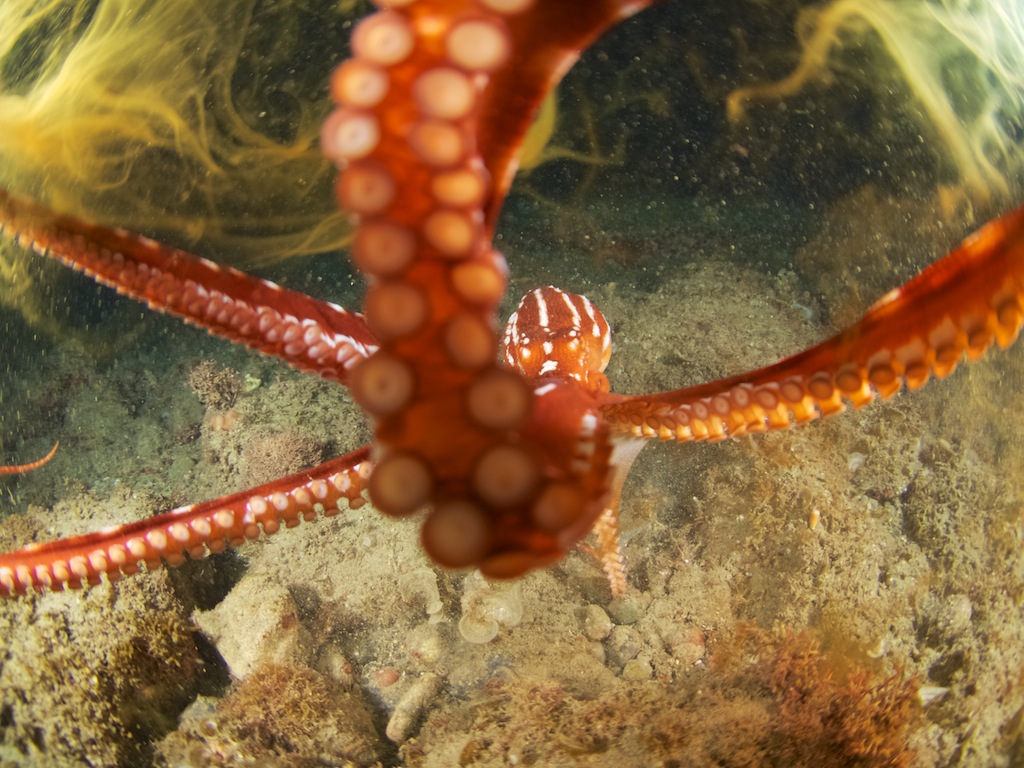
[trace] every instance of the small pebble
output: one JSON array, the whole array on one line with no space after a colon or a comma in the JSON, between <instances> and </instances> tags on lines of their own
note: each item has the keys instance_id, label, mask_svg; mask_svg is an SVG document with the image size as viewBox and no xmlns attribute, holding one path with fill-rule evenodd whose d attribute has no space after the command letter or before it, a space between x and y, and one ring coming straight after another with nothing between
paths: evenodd
<instances>
[{"instance_id":1,"label":"small pebble","mask_svg":"<svg viewBox=\"0 0 1024 768\"><path fill-rule=\"evenodd\" d=\"M700 627L689 623L677 627L664 638L666 647L669 653L683 664L688 666L692 666L700 662L706 655L706 640L704 632Z\"/></svg>"},{"instance_id":2,"label":"small pebble","mask_svg":"<svg viewBox=\"0 0 1024 768\"><path fill-rule=\"evenodd\" d=\"M653 675L653 669L649 661L641 658L637 658L626 663L623 669L622 678L629 681L637 682L651 679Z\"/></svg>"},{"instance_id":3,"label":"small pebble","mask_svg":"<svg viewBox=\"0 0 1024 768\"><path fill-rule=\"evenodd\" d=\"M973 605L968 595L958 593L949 596L939 611L938 620L940 625L948 636L962 632L970 626L973 615Z\"/></svg>"},{"instance_id":4,"label":"small pebble","mask_svg":"<svg viewBox=\"0 0 1024 768\"><path fill-rule=\"evenodd\" d=\"M866 653L870 658L876 659L881 658L888 653L888 645L889 641L887 635L879 638L875 645L867 650Z\"/></svg>"},{"instance_id":5,"label":"small pebble","mask_svg":"<svg viewBox=\"0 0 1024 768\"><path fill-rule=\"evenodd\" d=\"M587 606L584 619L584 631L587 638L595 641L599 641L603 640L609 636L614 626L606 611L598 605L591 604Z\"/></svg>"},{"instance_id":6,"label":"small pebble","mask_svg":"<svg viewBox=\"0 0 1024 768\"><path fill-rule=\"evenodd\" d=\"M371 677L375 685L379 688L385 688L395 684L400 678L400 674L398 670L393 667L385 667L372 672Z\"/></svg>"},{"instance_id":7,"label":"small pebble","mask_svg":"<svg viewBox=\"0 0 1024 768\"><path fill-rule=\"evenodd\" d=\"M923 706L927 706L948 694L950 689L945 687L931 686L922 686L919 690L918 697L919 703Z\"/></svg>"}]
</instances>

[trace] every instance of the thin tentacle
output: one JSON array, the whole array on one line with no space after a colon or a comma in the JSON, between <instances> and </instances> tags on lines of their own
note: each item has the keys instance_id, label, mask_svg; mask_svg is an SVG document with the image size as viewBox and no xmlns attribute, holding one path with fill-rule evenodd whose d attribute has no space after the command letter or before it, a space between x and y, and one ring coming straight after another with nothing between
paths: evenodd
<instances>
[{"instance_id":1,"label":"thin tentacle","mask_svg":"<svg viewBox=\"0 0 1024 768\"><path fill-rule=\"evenodd\" d=\"M25 464L0 466L0 475L8 475L28 472L43 466L49 462L57 452L59 445L59 439L46 455L39 459Z\"/></svg>"},{"instance_id":2,"label":"thin tentacle","mask_svg":"<svg viewBox=\"0 0 1024 768\"><path fill-rule=\"evenodd\" d=\"M311 521L321 514L326 518L342 512L344 501L350 509L363 505L362 491L371 471L367 447L324 463L313 469L213 501L182 507L141 521L42 544L34 544L0 556L0 597L22 595L32 588L58 590L99 584L103 575L109 582L137 572L143 563L149 571L165 563L178 566L187 556L198 559L263 535L276 533L282 525L293 528L302 520Z\"/></svg>"},{"instance_id":3,"label":"thin tentacle","mask_svg":"<svg viewBox=\"0 0 1024 768\"><path fill-rule=\"evenodd\" d=\"M779 429L844 410L844 400L859 408L879 395L887 399L904 385L916 390L932 376L945 377L965 357L976 361L994 341L1005 349L1018 335L1024 315L1024 206L980 229L950 254L874 304L859 322L819 345L765 368L694 387L647 396L630 397L603 406L603 414L616 430L636 436L691 441Z\"/></svg>"},{"instance_id":4,"label":"thin tentacle","mask_svg":"<svg viewBox=\"0 0 1024 768\"><path fill-rule=\"evenodd\" d=\"M187 322L264 353L277 356L301 371L314 373L346 384L350 367L376 350L376 341L361 315L189 254L125 230L104 227L69 216L58 214L35 202L25 201L0 189L0 229L13 240L61 262L126 295L147 303L150 308L181 317Z\"/></svg>"}]
</instances>

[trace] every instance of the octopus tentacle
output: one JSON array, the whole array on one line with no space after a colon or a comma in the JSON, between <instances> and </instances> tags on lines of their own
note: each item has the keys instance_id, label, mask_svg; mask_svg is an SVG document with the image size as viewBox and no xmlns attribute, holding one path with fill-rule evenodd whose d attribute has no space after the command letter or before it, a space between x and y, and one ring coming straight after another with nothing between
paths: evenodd
<instances>
[{"instance_id":1,"label":"octopus tentacle","mask_svg":"<svg viewBox=\"0 0 1024 768\"><path fill-rule=\"evenodd\" d=\"M382 10L359 23L352 36L353 57L335 71L330 88L338 107L325 123L321 140L326 154L342 168L337 185L338 199L357 221L352 258L371 280L365 306L368 323L381 340L381 348L353 371L353 396L375 419L375 456L380 462L369 492L384 513L404 516L425 507L433 508L422 528L423 545L436 561L455 568L478 564L488 574L510 576L559 559L600 514L607 487L608 433L595 416L595 400L577 394L574 385L531 386L522 375L496 364L495 313L506 284L506 261L491 245L494 218L507 189L525 132L545 93L598 33L650 2L606 0L381 0ZM537 520L559 520L561 528L547 531ZM561 412L545 407L542 397L560 400Z\"/></svg>"},{"instance_id":2,"label":"octopus tentacle","mask_svg":"<svg viewBox=\"0 0 1024 768\"><path fill-rule=\"evenodd\" d=\"M779 429L844 410L844 400L859 408L879 396L887 399L905 384L913 390L923 385L931 375L944 378L966 355L969 360L977 360L994 341L1005 349L1018 335L1024 315L1024 206L978 230L956 250L874 304L859 322L824 342L776 364L761 369L695 387L608 403L601 410L617 432L684 442Z\"/></svg>"},{"instance_id":3,"label":"octopus tentacle","mask_svg":"<svg viewBox=\"0 0 1024 768\"><path fill-rule=\"evenodd\" d=\"M57 452L59 445L59 439L46 455L35 461L19 465L8 465L0 466L0 475L8 475L28 472L43 466L49 462Z\"/></svg>"},{"instance_id":4,"label":"octopus tentacle","mask_svg":"<svg viewBox=\"0 0 1024 768\"><path fill-rule=\"evenodd\" d=\"M503 337L502 358L509 366L523 375L541 391L552 379L577 382L599 402L617 397L609 394L610 385L604 371L610 359L612 344L609 324L599 309L584 296L569 293L548 285L525 295L508 321ZM607 490L600 515L592 522L597 543L595 548L584 547L598 558L607 577L612 596L621 596L626 590L626 571L619 538L619 509L623 485L636 458L646 443L631 437L616 436L611 442L612 451L608 461Z\"/></svg>"},{"instance_id":5,"label":"octopus tentacle","mask_svg":"<svg viewBox=\"0 0 1024 768\"><path fill-rule=\"evenodd\" d=\"M516 0L515 5L529 12L508 13L505 21L516 66L504 67L490 73L490 82L481 95L476 137L484 164L493 180L493 192L485 213L488 226L493 226L517 169L522 141L543 100L577 60L581 51L587 48L608 28L662 0ZM511 7L512 3L494 0L493 5ZM514 95L514 102L510 105L510 95Z\"/></svg>"},{"instance_id":6,"label":"octopus tentacle","mask_svg":"<svg viewBox=\"0 0 1024 768\"><path fill-rule=\"evenodd\" d=\"M619 528L619 509L618 504L606 507L594 525L594 533L598 544L593 550L594 556L598 558L609 584L610 591L613 597L621 597L626 591L626 569L620 541Z\"/></svg>"},{"instance_id":7,"label":"octopus tentacle","mask_svg":"<svg viewBox=\"0 0 1024 768\"><path fill-rule=\"evenodd\" d=\"M320 513L326 518L338 514L346 501L349 508L357 508L365 502L361 495L372 468L368 458L368 447L324 463L313 469L213 501L183 507L137 522L43 544L35 544L0 556L0 597L21 595L33 588L58 590L99 584L104 574L109 582L137 572L143 562L149 571L165 563L178 566L187 555L195 559L279 530L298 525L301 520L314 521Z\"/></svg>"},{"instance_id":8,"label":"octopus tentacle","mask_svg":"<svg viewBox=\"0 0 1024 768\"><path fill-rule=\"evenodd\" d=\"M88 275L122 293L147 303L153 309L181 317L187 322L270 355L280 357L295 368L346 384L350 367L376 349L376 340L361 316L336 306L155 242L124 230L107 228L69 216L54 213L38 203L21 200L0 189L0 230L15 240Z\"/></svg>"}]
</instances>

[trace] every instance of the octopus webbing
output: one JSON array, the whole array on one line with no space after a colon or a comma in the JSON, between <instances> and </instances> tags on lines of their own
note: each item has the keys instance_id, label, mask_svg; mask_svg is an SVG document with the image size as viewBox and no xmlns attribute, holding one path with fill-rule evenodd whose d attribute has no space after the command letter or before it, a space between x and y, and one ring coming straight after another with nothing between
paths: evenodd
<instances>
[{"instance_id":1,"label":"octopus webbing","mask_svg":"<svg viewBox=\"0 0 1024 768\"><path fill-rule=\"evenodd\" d=\"M615 521L623 482L645 440L711 440L784 428L924 384L930 376L947 376L964 356L976 360L994 341L1005 348L1017 337L1024 314L1024 207L991 223L938 263L876 303L861 320L835 337L772 366L695 387L641 396L614 395L603 372L612 350L608 322L588 299L547 286L527 293L500 338L494 323L509 271L492 243L496 219L511 182L523 137L542 99L596 36L654 0L379 0L380 11L359 23L351 38L353 56L336 70L329 85L337 107L323 125L322 149L340 167L336 195L356 227L350 256L370 283L361 315L129 233L65 216L7 193L0 193L0 220L7 235L151 306L347 387L375 424L374 444L295 475L220 499L176 509L140 522L0 555L0 595L20 595L34 588L75 588L217 551L265 533L364 504L363 493L387 516L422 514L423 549L441 566L478 569L487 577L511 578L558 561L595 529L613 593L626 586Z\"/></svg>"}]
</instances>

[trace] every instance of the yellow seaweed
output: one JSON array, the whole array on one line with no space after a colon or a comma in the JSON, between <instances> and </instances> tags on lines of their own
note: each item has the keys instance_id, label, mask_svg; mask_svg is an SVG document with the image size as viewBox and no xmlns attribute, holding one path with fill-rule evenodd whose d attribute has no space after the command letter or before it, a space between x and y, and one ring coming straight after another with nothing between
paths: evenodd
<instances>
[{"instance_id":1,"label":"yellow seaweed","mask_svg":"<svg viewBox=\"0 0 1024 768\"><path fill-rule=\"evenodd\" d=\"M733 90L726 103L729 120L741 121L750 102L784 99L801 91L811 80L825 76L839 48L874 40L888 55L874 57L873 66L883 69L893 66L905 82L910 95L917 102L920 127L964 187L981 203L1011 194L1024 168L1024 150L1021 139L1024 104L1024 14L1018 0L835 0L825 6L804 10L797 23L803 53L793 73L776 82L750 85ZM870 85L880 83L869 71L864 74Z\"/></svg>"},{"instance_id":2,"label":"yellow seaweed","mask_svg":"<svg viewBox=\"0 0 1024 768\"><path fill-rule=\"evenodd\" d=\"M0 176L7 187L40 198L62 211L190 242L203 238L208 255L233 257L251 266L289 255L327 250L343 243L348 234L331 195L331 170L318 151L319 124L327 108L325 85L329 60L304 79L305 65L288 67L312 59L313 53L304 49L303 18L325 14L306 0L261 3L256 0L90 0L6 0L0 7ZM325 3L341 28L344 11Z\"/></svg>"},{"instance_id":3,"label":"yellow seaweed","mask_svg":"<svg viewBox=\"0 0 1024 768\"><path fill-rule=\"evenodd\" d=\"M519 171L529 171L543 163L545 159L545 151L555 131L557 123L557 100L555 91L551 91L545 98L539 110L524 139L519 161Z\"/></svg>"}]
</instances>

